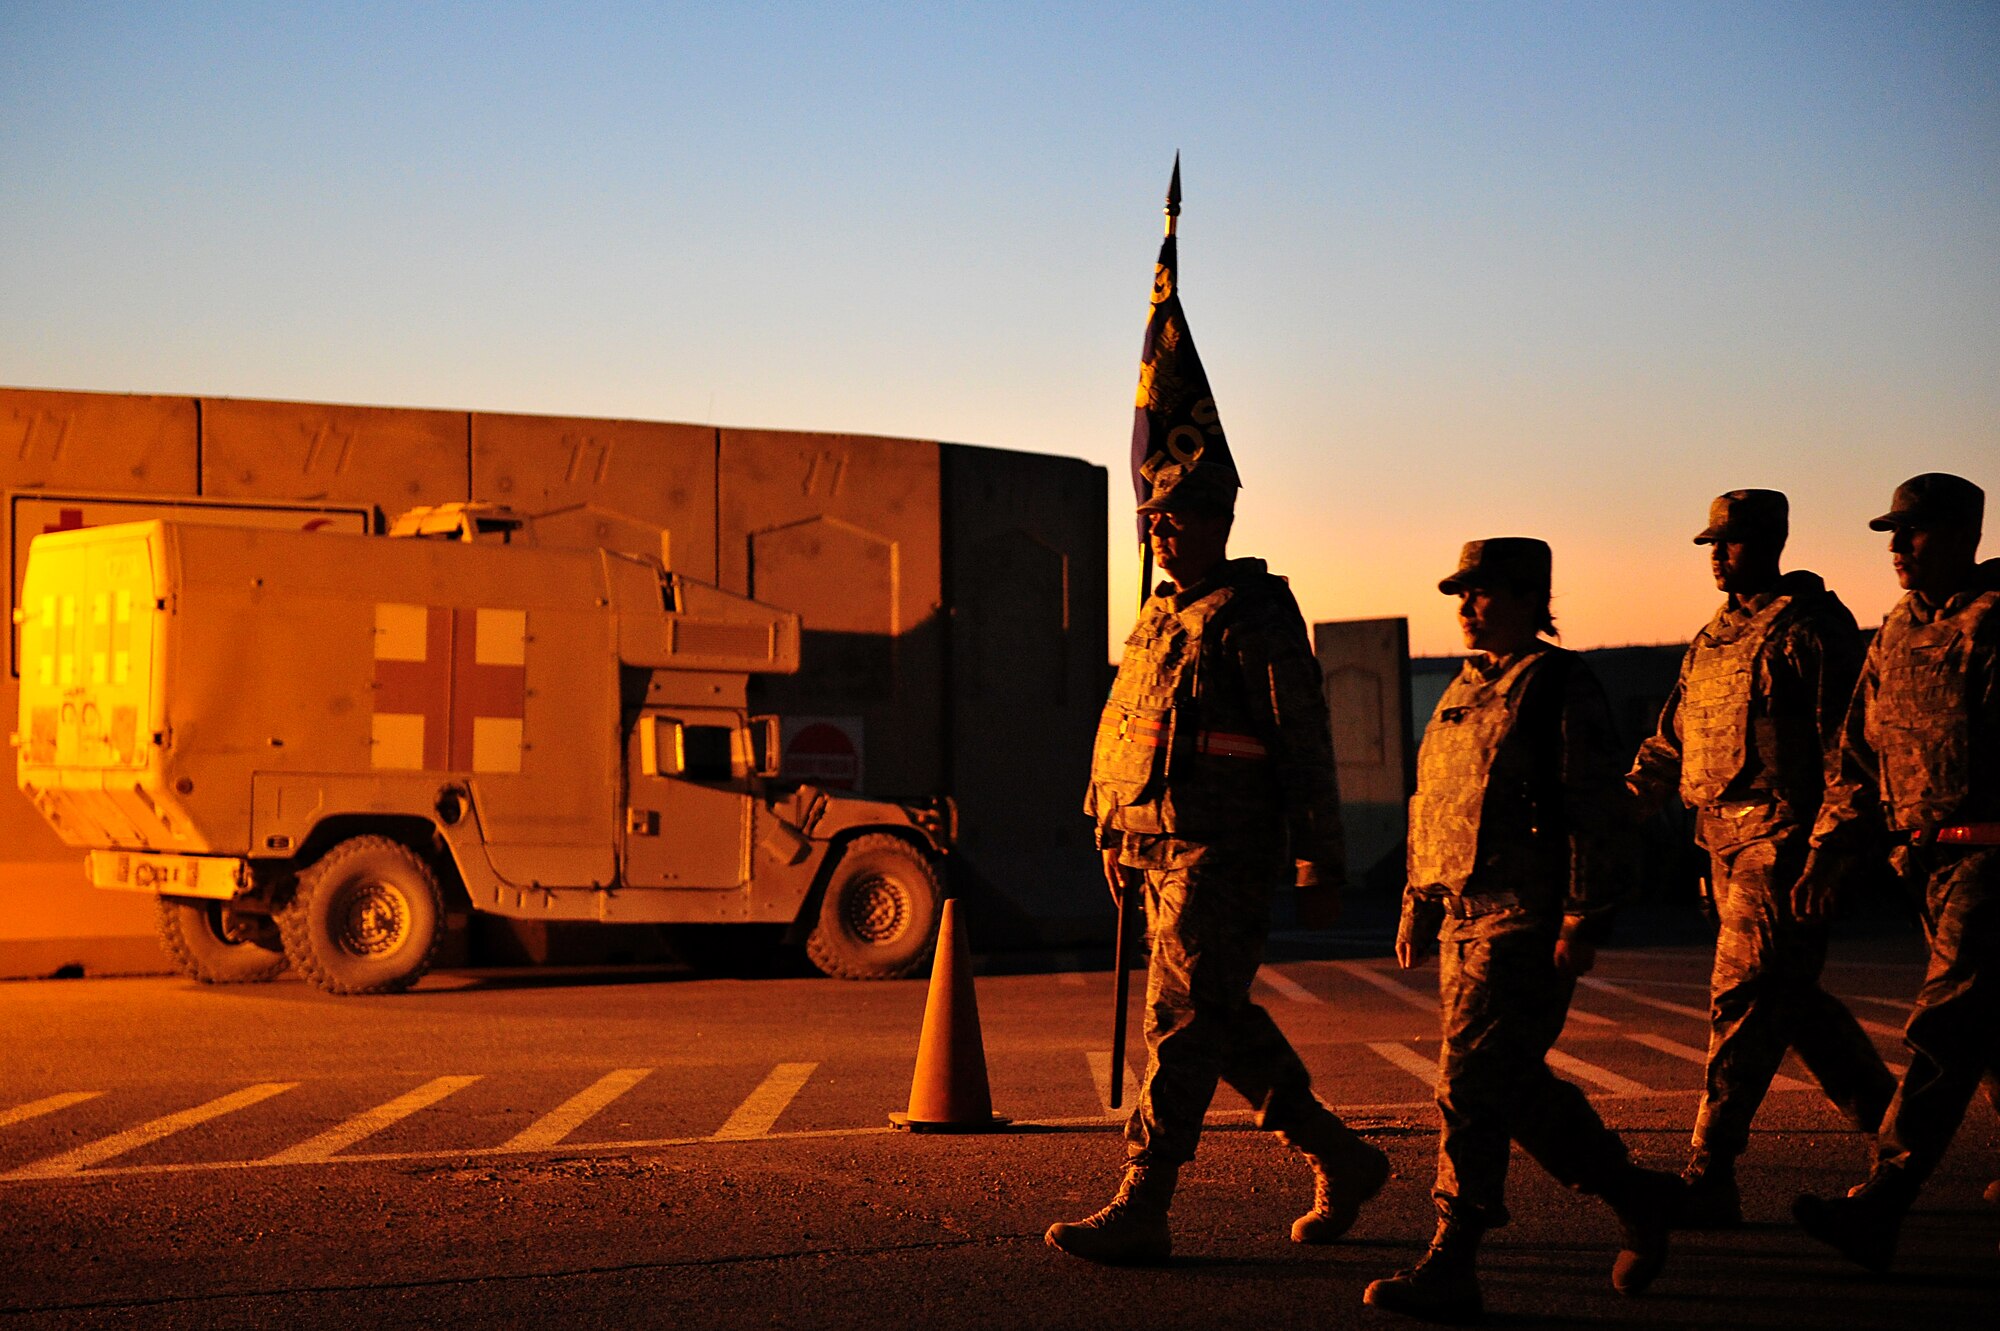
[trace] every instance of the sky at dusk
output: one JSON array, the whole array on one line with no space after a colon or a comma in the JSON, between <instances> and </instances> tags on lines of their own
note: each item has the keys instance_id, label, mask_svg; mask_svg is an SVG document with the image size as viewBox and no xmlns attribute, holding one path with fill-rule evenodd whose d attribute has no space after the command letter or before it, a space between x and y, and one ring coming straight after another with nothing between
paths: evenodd
<instances>
[{"instance_id":1,"label":"sky at dusk","mask_svg":"<svg viewBox=\"0 0 2000 1331\"><path fill-rule=\"evenodd\" d=\"M1182 153L1181 293L1245 482L1233 548L1288 574L1310 620L1408 614L1417 652L1457 649L1450 604L1434 587L1472 536L1538 534L1556 548L1556 612L1570 646L1684 640L1717 599L1693 536L1717 491L1766 485L1793 497L1792 564L1819 569L1868 624L1896 598L1883 538L1864 527L1908 474L1949 469L2000 492L2000 4L1953 3L1179 5L158 4L0 0L0 384L534 412L901 435L1079 456L1112 468L1112 621L1121 635L1138 592L1125 477L1134 383L1169 166Z\"/></svg>"}]
</instances>

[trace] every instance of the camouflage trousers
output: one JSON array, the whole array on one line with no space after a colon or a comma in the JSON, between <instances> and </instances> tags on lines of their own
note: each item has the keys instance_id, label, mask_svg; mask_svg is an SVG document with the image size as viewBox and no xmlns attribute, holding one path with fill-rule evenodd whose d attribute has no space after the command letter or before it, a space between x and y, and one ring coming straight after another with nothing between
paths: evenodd
<instances>
[{"instance_id":1,"label":"camouflage trousers","mask_svg":"<svg viewBox=\"0 0 2000 1331\"><path fill-rule=\"evenodd\" d=\"M2000 848L1934 852L1915 868L1923 879L1925 916L1930 952L1926 974L1903 1034L1911 1059L1878 1133L1874 1181L1914 1194L1942 1158L1982 1077L2000 1066Z\"/></svg>"},{"instance_id":2,"label":"camouflage trousers","mask_svg":"<svg viewBox=\"0 0 2000 1331\"><path fill-rule=\"evenodd\" d=\"M1564 1027L1575 983L1557 972L1552 961L1558 922L1510 910L1468 919L1446 918L1439 939L1442 1045L1435 1094L1442 1121L1433 1196L1439 1213L1447 1220L1489 1229L1507 1223L1504 1188L1512 1141L1563 1184L1596 1195L1629 1163L1625 1144L1603 1122L1580 1089L1551 1072L1545 1057Z\"/></svg>"},{"instance_id":3,"label":"camouflage trousers","mask_svg":"<svg viewBox=\"0 0 2000 1331\"><path fill-rule=\"evenodd\" d=\"M1187 867L1142 869L1150 949L1144 1026L1149 1061L1141 1090L1125 1128L1129 1164L1181 1164L1192 1158L1218 1081L1225 1081L1252 1105L1260 1127L1276 1132L1302 1126L1328 1112L1311 1093L1309 1072L1268 1013L1248 996L1267 943L1272 898L1283 869L1267 854L1212 854Z\"/></svg>"},{"instance_id":4,"label":"camouflage trousers","mask_svg":"<svg viewBox=\"0 0 2000 1331\"><path fill-rule=\"evenodd\" d=\"M1727 1168L1747 1147L1752 1121L1789 1047L1796 1050L1831 1102L1860 1130L1873 1134L1895 1090L1895 1078L1849 1009L1819 984L1828 949L1825 924L1799 921L1791 914L1790 892L1806 861L1808 828L1794 828L1727 846L1721 836L1710 836L1713 895L1719 930L1710 984L1710 1027L1705 1090L1695 1123L1690 1164L1692 1169Z\"/></svg>"}]
</instances>

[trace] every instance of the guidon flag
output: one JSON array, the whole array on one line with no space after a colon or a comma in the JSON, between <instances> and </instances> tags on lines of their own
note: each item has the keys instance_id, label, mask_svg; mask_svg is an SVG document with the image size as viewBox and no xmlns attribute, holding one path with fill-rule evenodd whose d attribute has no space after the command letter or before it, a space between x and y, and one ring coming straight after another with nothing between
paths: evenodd
<instances>
[{"instance_id":1,"label":"guidon flag","mask_svg":"<svg viewBox=\"0 0 2000 1331\"><path fill-rule=\"evenodd\" d=\"M1166 233L1157 259L1137 391L1131 456L1132 476L1137 501L1143 502L1151 494L1151 477L1157 469L1170 463L1223 467L1233 475L1237 472L1209 385L1187 323L1178 292L1176 235L1181 193L1179 158L1176 154L1166 205Z\"/></svg>"}]
</instances>

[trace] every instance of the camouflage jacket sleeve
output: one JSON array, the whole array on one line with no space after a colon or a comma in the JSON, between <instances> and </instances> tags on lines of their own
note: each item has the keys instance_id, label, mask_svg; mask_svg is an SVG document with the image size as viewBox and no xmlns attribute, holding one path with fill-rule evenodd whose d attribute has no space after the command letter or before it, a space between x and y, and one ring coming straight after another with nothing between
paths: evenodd
<instances>
[{"instance_id":1,"label":"camouflage jacket sleeve","mask_svg":"<svg viewBox=\"0 0 2000 1331\"><path fill-rule=\"evenodd\" d=\"M1320 668L1307 639L1304 621L1289 593L1280 585L1280 594L1230 627L1224 645L1241 674L1243 695L1253 733L1266 746L1283 803L1293 857L1343 872L1345 855L1336 770Z\"/></svg>"},{"instance_id":2,"label":"camouflage jacket sleeve","mask_svg":"<svg viewBox=\"0 0 2000 1331\"><path fill-rule=\"evenodd\" d=\"M1685 675L1685 663L1682 678L1677 681L1662 710L1655 732L1643 742L1625 782L1645 813L1653 813L1666 806L1679 792L1683 754L1680 713Z\"/></svg>"},{"instance_id":3,"label":"camouflage jacket sleeve","mask_svg":"<svg viewBox=\"0 0 2000 1331\"><path fill-rule=\"evenodd\" d=\"M1563 908L1566 915L1583 917L1585 937L1600 937L1608 930L1611 916L1630 896L1632 878L1624 853L1626 823L1621 814L1623 764L1609 702L1600 683L1580 659L1571 656L1562 682L1559 762L1562 822L1568 841L1569 877Z\"/></svg>"},{"instance_id":4,"label":"camouflage jacket sleeve","mask_svg":"<svg viewBox=\"0 0 2000 1331\"><path fill-rule=\"evenodd\" d=\"M1878 685L1878 663L1871 649L1844 713L1837 741L1828 755L1828 780L1811 839L1813 846L1842 851L1858 851L1881 826L1879 761L1866 736L1866 715Z\"/></svg>"},{"instance_id":5,"label":"camouflage jacket sleeve","mask_svg":"<svg viewBox=\"0 0 2000 1331\"><path fill-rule=\"evenodd\" d=\"M1797 727L1774 735L1768 746L1781 760L1774 765L1784 773L1818 771L1823 785L1835 780L1844 722L1860 670L1862 653L1857 631L1795 622L1761 655L1759 684L1767 703L1764 710L1768 718L1812 718L1810 734Z\"/></svg>"}]
</instances>

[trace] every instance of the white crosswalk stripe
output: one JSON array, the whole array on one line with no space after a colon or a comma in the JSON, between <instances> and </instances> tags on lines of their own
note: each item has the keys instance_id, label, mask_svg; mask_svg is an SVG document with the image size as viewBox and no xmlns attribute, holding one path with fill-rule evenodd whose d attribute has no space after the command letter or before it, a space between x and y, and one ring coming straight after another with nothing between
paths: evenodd
<instances>
[{"instance_id":1,"label":"white crosswalk stripe","mask_svg":"<svg viewBox=\"0 0 2000 1331\"><path fill-rule=\"evenodd\" d=\"M319 1163L481 1079L477 1075L440 1077L293 1146L276 1152L266 1160L272 1164Z\"/></svg>"},{"instance_id":2,"label":"white crosswalk stripe","mask_svg":"<svg viewBox=\"0 0 2000 1331\"><path fill-rule=\"evenodd\" d=\"M837 1118L803 1133L778 1128L823 1064L800 1061L759 1068L716 1066L719 1076L763 1077L735 1109L711 1102L687 1137L634 1133L632 1141L574 1141L575 1135L656 1073L655 1068L627 1067L585 1074L554 1067L530 1080L510 1071L494 1084L514 1114L511 1137L479 1140L479 1125L490 1121L448 1112L408 1149L371 1147L370 1139L483 1080L478 1074L437 1077L330 1127L314 1122L292 1134L306 1139L264 1156L202 1159L241 1149L242 1133L231 1123L168 1158L132 1161L117 1159L168 1136L237 1112L296 1087L299 1083L260 1083L52 1155L80 1138L77 1128L62 1132L61 1113L100 1098L102 1091L68 1091L0 1107L0 1128L26 1124L0 1140L9 1147L8 1166L46 1138L45 1157L0 1174L0 1181L154 1174L517 1154L553 1150L628 1150L767 1137L846 1135L883 1130L871 1112L857 1112L850 1127ZM1371 961L1315 961L1260 968L1258 976L1268 1000L1329 1005L1329 986L1359 1011L1370 1012L1383 1036L1419 1030L1412 1014L1422 1012L1426 1030L1435 1020L1436 1000L1419 985L1424 977L1405 977ZM1645 1049L1699 1067L1707 1056L1699 1046L1632 1028L1639 1018L1619 1020L1571 1008L1571 1034L1584 1036L1547 1056L1551 1067L1597 1095L1694 1094L1700 1079L1686 1077L1676 1091L1662 1092L1619 1066ZM1428 1093L1436 1078L1435 1040L1386 1039L1334 1045L1321 1054L1356 1084L1355 1103L1413 1105L1420 1100L1407 1076ZM1087 1116L1042 1121L1087 1124L1111 1118L1111 1061L1106 1051L1084 1050L1084 1066L1099 1109ZM1598 982L1589 990L1689 1018L1701 1015L1696 1008L1649 998L1626 982ZM1395 1000L1395 1004L1336 988L1335 970ZM618 1116L639 1127L673 1107L650 1102ZM1128 1064L1122 1100L1128 1105L1138 1098L1142 1069ZM1772 1084L1781 1089L1805 1088L1809 1084L1781 1074ZM254 1131L268 1135L272 1122L264 1113ZM1073 1060L1060 1080L1074 1083L1077 1069ZM1607 1042L1604 1027L1620 1037Z\"/></svg>"},{"instance_id":3,"label":"white crosswalk stripe","mask_svg":"<svg viewBox=\"0 0 2000 1331\"><path fill-rule=\"evenodd\" d=\"M1370 1042L1367 1047L1382 1058L1415 1077L1428 1086L1435 1084L1437 1068L1435 1060L1427 1057L1407 1045L1390 1042Z\"/></svg>"},{"instance_id":4,"label":"white crosswalk stripe","mask_svg":"<svg viewBox=\"0 0 2000 1331\"><path fill-rule=\"evenodd\" d=\"M61 1110L98 1097L102 1092L66 1092L28 1102L0 1112L0 1128Z\"/></svg>"},{"instance_id":5,"label":"white crosswalk stripe","mask_svg":"<svg viewBox=\"0 0 2000 1331\"><path fill-rule=\"evenodd\" d=\"M1109 1051L1085 1051L1085 1057L1098 1099L1106 1114L1122 1114L1129 1110L1137 1093L1143 1074L1139 1068L1130 1068L1124 1082L1120 1108L1112 1108L1111 1081L1112 1060Z\"/></svg>"},{"instance_id":6,"label":"white crosswalk stripe","mask_svg":"<svg viewBox=\"0 0 2000 1331\"><path fill-rule=\"evenodd\" d=\"M242 1109L294 1088L298 1083L258 1083L178 1113L166 1115L73 1150L11 1171L0 1178L8 1180L57 1177L72 1174L180 1132Z\"/></svg>"},{"instance_id":7,"label":"white crosswalk stripe","mask_svg":"<svg viewBox=\"0 0 2000 1331\"><path fill-rule=\"evenodd\" d=\"M1707 1051L1646 1032L1627 1033L1627 1039L1689 1063L1705 1067L1707 1062ZM1771 1083L1772 1089L1793 1090L1811 1089L1808 1084L1780 1073L1773 1076Z\"/></svg>"},{"instance_id":8,"label":"white crosswalk stripe","mask_svg":"<svg viewBox=\"0 0 2000 1331\"><path fill-rule=\"evenodd\" d=\"M1584 976L1578 982L1598 992L1609 994L1629 1002L1686 1017L1706 1023L1711 1019L1708 1010L1655 998L1635 991L1625 986L1591 976Z\"/></svg>"},{"instance_id":9,"label":"white crosswalk stripe","mask_svg":"<svg viewBox=\"0 0 2000 1331\"><path fill-rule=\"evenodd\" d=\"M1271 967L1267 966L1260 969L1257 976L1259 981L1288 1000L1299 1004L1325 1004L1322 998L1294 980Z\"/></svg>"},{"instance_id":10,"label":"white crosswalk stripe","mask_svg":"<svg viewBox=\"0 0 2000 1331\"><path fill-rule=\"evenodd\" d=\"M1650 1088L1641 1083L1559 1050L1551 1049L1546 1056L1547 1063L1557 1071L1579 1080L1585 1081L1617 1094L1628 1095L1644 1095L1653 1093Z\"/></svg>"},{"instance_id":11,"label":"white crosswalk stripe","mask_svg":"<svg viewBox=\"0 0 2000 1331\"><path fill-rule=\"evenodd\" d=\"M1434 1014L1438 1011L1438 998L1434 991L1422 991L1397 981L1365 964L1357 961L1336 961L1328 964L1353 978L1371 986L1418 1010Z\"/></svg>"},{"instance_id":12,"label":"white crosswalk stripe","mask_svg":"<svg viewBox=\"0 0 2000 1331\"><path fill-rule=\"evenodd\" d=\"M817 1063L780 1063L712 1135L713 1140L735 1140L766 1136L815 1071Z\"/></svg>"},{"instance_id":13,"label":"white crosswalk stripe","mask_svg":"<svg viewBox=\"0 0 2000 1331\"><path fill-rule=\"evenodd\" d=\"M506 1149L526 1151L553 1147L618 1098L633 1088L651 1072L651 1068L627 1068L609 1073L533 1123L506 1143Z\"/></svg>"}]
</instances>

